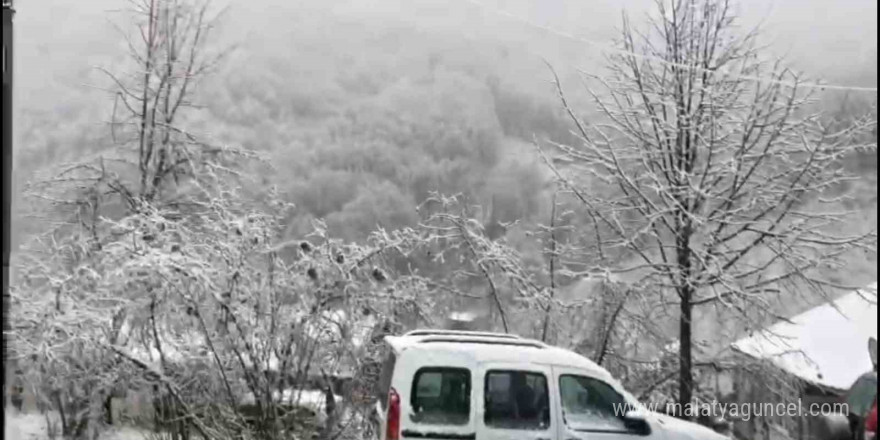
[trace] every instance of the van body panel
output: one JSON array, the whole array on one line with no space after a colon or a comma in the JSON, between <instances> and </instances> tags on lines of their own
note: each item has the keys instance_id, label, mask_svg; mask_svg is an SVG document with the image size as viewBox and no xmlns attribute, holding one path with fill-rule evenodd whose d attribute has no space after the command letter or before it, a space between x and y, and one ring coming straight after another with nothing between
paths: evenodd
<instances>
[{"instance_id":1,"label":"van body panel","mask_svg":"<svg viewBox=\"0 0 880 440\"><path fill-rule=\"evenodd\" d=\"M645 424L631 419L624 420L610 410L612 403L625 403L639 409L639 403L608 371L588 359L573 352L516 336L476 332L418 330L402 336L385 336L394 358L383 369L392 369L390 379L379 387L379 394L394 389L400 399L400 439L474 440L725 440L723 436L701 426L656 414L643 414L650 430L639 432L632 425ZM381 395L376 407L378 423L381 427L378 438L386 440L387 408ZM591 409L604 408L604 418L595 418Z\"/></svg>"},{"instance_id":2,"label":"van body panel","mask_svg":"<svg viewBox=\"0 0 880 440\"><path fill-rule=\"evenodd\" d=\"M454 350L454 346L437 345L427 348L414 346L403 349L398 353L392 381L392 386L400 396L401 404L400 422L402 438L427 438L441 440L455 440L475 438L475 424L474 385L476 381L476 363L468 351ZM443 414L444 408L430 408L423 412L416 405L429 398L439 401L440 406L450 401L447 397L445 402L444 397L453 391L449 389L450 381L460 379L465 376L461 372L466 372L468 384L466 420L462 417L460 405L445 410L454 410L449 414Z\"/></svg>"},{"instance_id":3,"label":"van body panel","mask_svg":"<svg viewBox=\"0 0 880 440\"><path fill-rule=\"evenodd\" d=\"M523 338L508 339L509 334L502 338L498 338L464 335L457 337L449 335L442 338L451 342L440 342L424 343L423 341L441 338L437 336L386 336L385 341L398 353L410 347L422 347L426 345L438 347L452 347L459 351L467 351L473 356L476 362L500 362L513 361L525 363L535 363L547 365L557 365L583 369L597 376L611 378L610 372L588 359L573 352ZM461 343L453 342L457 340Z\"/></svg>"}]
</instances>

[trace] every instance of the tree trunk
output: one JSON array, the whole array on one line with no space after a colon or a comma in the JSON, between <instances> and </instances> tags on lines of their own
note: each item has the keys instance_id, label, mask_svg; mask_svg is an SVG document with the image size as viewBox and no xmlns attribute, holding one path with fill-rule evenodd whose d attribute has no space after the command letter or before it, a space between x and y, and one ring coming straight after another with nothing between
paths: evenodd
<instances>
[{"instance_id":1,"label":"tree trunk","mask_svg":"<svg viewBox=\"0 0 880 440\"><path fill-rule=\"evenodd\" d=\"M542 331L541 341L547 343L549 324L551 318L552 306L552 300L555 295L556 289L556 265L557 245L556 226L557 192L554 190L552 201L550 224L550 241L549 264L549 277L550 289L549 293L551 302L548 302L545 311L545 316Z\"/></svg>"},{"instance_id":2,"label":"tree trunk","mask_svg":"<svg viewBox=\"0 0 880 440\"><path fill-rule=\"evenodd\" d=\"M113 395L112 390L104 399L103 404L103 412L104 420L107 425L113 425L113 407L112 403Z\"/></svg>"},{"instance_id":3,"label":"tree trunk","mask_svg":"<svg viewBox=\"0 0 880 440\"><path fill-rule=\"evenodd\" d=\"M678 417L687 420L691 419L688 409L693 399L694 389L692 340L693 330L692 315L693 311L694 288L691 283L692 267L692 256L690 244L692 233L692 226L685 216L680 214L677 220L680 232L677 241L677 264L679 271L678 288L677 288L680 301L679 357L679 412Z\"/></svg>"},{"instance_id":4,"label":"tree trunk","mask_svg":"<svg viewBox=\"0 0 880 440\"><path fill-rule=\"evenodd\" d=\"M164 426L163 425L165 419L163 402L161 396L161 392L158 385L153 385L151 395L153 414L153 428L155 433L161 432Z\"/></svg>"},{"instance_id":5,"label":"tree trunk","mask_svg":"<svg viewBox=\"0 0 880 440\"><path fill-rule=\"evenodd\" d=\"M680 291L681 300L679 349L680 361L679 394L679 401L680 407L678 416L683 419L689 419L688 406L691 402L693 398L694 381L692 367L693 369L692 348L692 307L693 289L689 286L685 286Z\"/></svg>"}]
</instances>

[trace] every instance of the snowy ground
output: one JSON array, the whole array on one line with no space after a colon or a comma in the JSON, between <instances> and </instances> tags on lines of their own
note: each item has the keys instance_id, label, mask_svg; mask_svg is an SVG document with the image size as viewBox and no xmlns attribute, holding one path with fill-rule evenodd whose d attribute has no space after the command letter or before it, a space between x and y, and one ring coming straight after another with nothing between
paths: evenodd
<instances>
[{"instance_id":1,"label":"snowy ground","mask_svg":"<svg viewBox=\"0 0 880 440\"><path fill-rule=\"evenodd\" d=\"M4 438L8 439L25 440L43 440L50 439L47 432L46 417L38 413L22 413L8 408L5 412L5 427ZM100 440L143 440L147 439L147 433L133 428L121 428L107 432L100 437Z\"/></svg>"}]
</instances>

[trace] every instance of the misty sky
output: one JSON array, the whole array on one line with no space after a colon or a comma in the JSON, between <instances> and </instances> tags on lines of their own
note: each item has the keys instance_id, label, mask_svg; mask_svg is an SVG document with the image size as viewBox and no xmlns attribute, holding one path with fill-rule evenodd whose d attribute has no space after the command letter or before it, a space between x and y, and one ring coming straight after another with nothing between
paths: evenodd
<instances>
[{"instance_id":1,"label":"misty sky","mask_svg":"<svg viewBox=\"0 0 880 440\"><path fill-rule=\"evenodd\" d=\"M738 5L746 21L750 23L765 18L767 38L773 42L774 52L787 55L795 67L807 71L810 75L849 85L876 85L877 0L740 0ZM271 35L287 32L286 28L308 24L320 26L320 18L314 19L315 11L345 16L354 20L397 20L417 27L434 28L479 38L515 38L519 41L543 40L543 44L576 45L494 14L488 14L467 0L249 0L245 2L233 2L225 24L233 39L272 41ZM17 106L22 105L21 99L37 99L39 92L47 92L53 87L75 85L75 75L106 60L109 53L121 53L124 49L108 24L108 10L125 5L122 0L28 0L17 2L16 37ZM504 10L576 35L602 40L612 36L624 7L637 18L650 8L654 0L475 0L492 10ZM286 46L264 45L262 49L284 53ZM334 41L327 40L327 50L333 50ZM584 57L591 56L585 47Z\"/></svg>"}]
</instances>

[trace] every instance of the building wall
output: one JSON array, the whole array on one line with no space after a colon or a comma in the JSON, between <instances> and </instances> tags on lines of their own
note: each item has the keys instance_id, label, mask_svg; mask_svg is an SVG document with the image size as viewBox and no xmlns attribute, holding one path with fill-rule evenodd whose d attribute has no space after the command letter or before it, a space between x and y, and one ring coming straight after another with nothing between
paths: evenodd
<instances>
[{"instance_id":1,"label":"building wall","mask_svg":"<svg viewBox=\"0 0 880 440\"><path fill-rule=\"evenodd\" d=\"M760 405L779 405L800 404L807 410L812 403L833 403L841 401L842 396L810 386L767 363L758 361L741 355L734 366L720 373L728 386L722 387L722 391L731 390L726 394L720 394L720 401L741 404L750 404L754 407ZM734 432L738 438L752 440L828 440L828 420L819 417L776 415L768 416L763 414L734 422Z\"/></svg>"}]
</instances>

